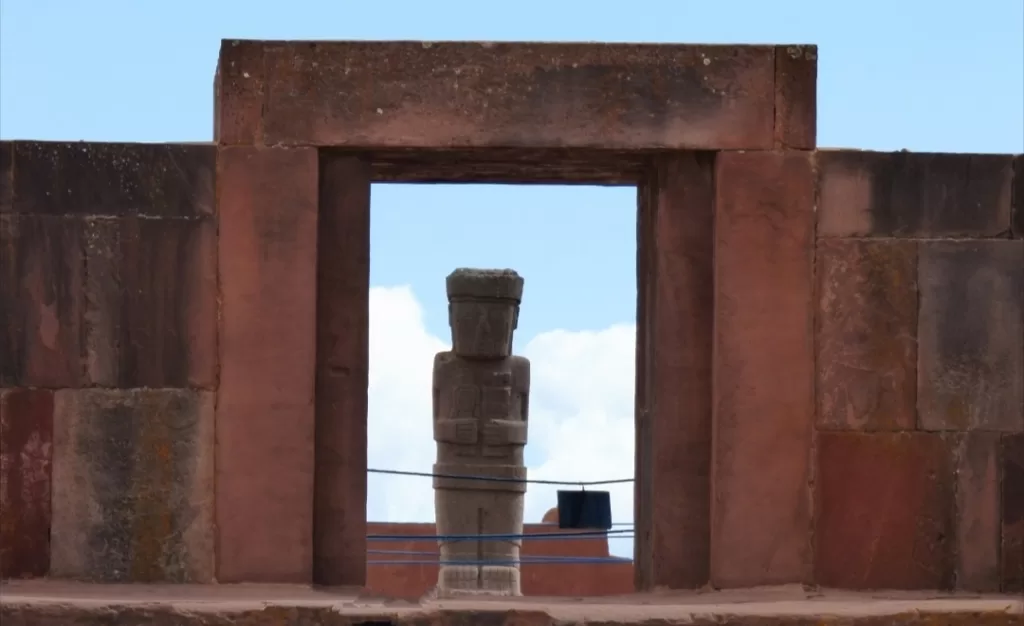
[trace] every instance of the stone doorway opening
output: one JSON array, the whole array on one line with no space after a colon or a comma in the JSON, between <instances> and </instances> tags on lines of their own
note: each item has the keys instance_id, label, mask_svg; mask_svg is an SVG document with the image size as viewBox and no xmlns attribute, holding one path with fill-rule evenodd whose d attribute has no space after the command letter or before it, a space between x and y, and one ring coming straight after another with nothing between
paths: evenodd
<instances>
[{"instance_id":1,"label":"stone doorway opening","mask_svg":"<svg viewBox=\"0 0 1024 626\"><path fill-rule=\"evenodd\" d=\"M513 351L532 363L528 440L524 452L530 480L567 482L633 478L636 305L636 185L376 184L371 185L367 518L367 588L387 595L418 598L437 582L437 546L431 471L436 448L429 421L433 354L451 347L444 277L456 267L514 268L526 281ZM633 590L633 484L628 482L589 488L611 492L614 527L606 536L594 531L560 531L547 513L557 505L557 490L579 490L579 485L527 484L523 534L541 534L540 538L523 538L521 574L523 595L610 595ZM561 539L556 532L577 535Z\"/></svg>"},{"instance_id":2,"label":"stone doorway opening","mask_svg":"<svg viewBox=\"0 0 1024 626\"><path fill-rule=\"evenodd\" d=\"M713 328L714 192L715 154L690 150L666 156L586 150L469 150L355 151L321 147L318 151L316 387L313 552L314 582L323 585L366 583L367 532L367 390L369 386L370 228L371 183L453 183L627 186L636 188L636 319L634 425L634 589L647 591L657 586L695 588L707 583L710 564L711 354Z\"/></svg>"}]
</instances>

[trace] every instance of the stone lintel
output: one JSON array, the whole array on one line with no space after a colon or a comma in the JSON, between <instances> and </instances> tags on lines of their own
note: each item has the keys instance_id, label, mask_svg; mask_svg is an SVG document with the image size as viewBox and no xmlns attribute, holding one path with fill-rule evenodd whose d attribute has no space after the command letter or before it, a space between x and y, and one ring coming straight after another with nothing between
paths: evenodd
<instances>
[{"instance_id":1,"label":"stone lintel","mask_svg":"<svg viewBox=\"0 0 1024 626\"><path fill-rule=\"evenodd\" d=\"M803 146L813 143L814 91L816 52L813 46L800 46L803 68L782 67L782 83L777 85L776 56L794 46L390 41L293 42L224 40L222 44L215 84L215 131L221 144L309 145L372 148L533 148L639 150L676 149L769 149L778 143ZM782 116L776 116L777 101L785 104Z\"/></svg>"}]
</instances>

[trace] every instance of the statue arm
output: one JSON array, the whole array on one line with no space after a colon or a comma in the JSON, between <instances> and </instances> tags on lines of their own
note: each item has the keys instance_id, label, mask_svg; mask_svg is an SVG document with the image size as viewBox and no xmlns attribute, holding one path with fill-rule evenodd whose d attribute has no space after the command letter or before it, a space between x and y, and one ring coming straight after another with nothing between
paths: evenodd
<instances>
[{"instance_id":1,"label":"statue arm","mask_svg":"<svg viewBox=\"0 0 1024 626\"><path fill-rule=\"evenodd\" d=\"M439 442L459 444L472 444L477 442L477 424L475 419L470 418L452 419L442 415L441 398L442 390L450 386L449 372L451 361L451 352L440 352L435 355L433 367L432 386L432 397L433 427L434 439Z\"/></svg>"},{"instance_id":2,"label":"statue arm","mask_svg":"<svg viewBox=\"0 0 1024 626\"><path fill-rule=\"evenodd\" d=\"M435 424L440 418L441 407L440 396L441 388L445 381L448 358L448 353L440 352L435 355L432 370L432 413Z\"/></svg>"},{"instance_id":3,"label":"statue arm","mask_svg":"<svg viewBox=\"0 0 1024 626\"><path fill-rule=\"evenodd\" d=\"M531 365L529 360L524 357L517 356L513 356L513 378L514 392L520 397L521 417L522 422L528 423L529 419L529 396L531 377Z\"/></svg>"}]
</instances>

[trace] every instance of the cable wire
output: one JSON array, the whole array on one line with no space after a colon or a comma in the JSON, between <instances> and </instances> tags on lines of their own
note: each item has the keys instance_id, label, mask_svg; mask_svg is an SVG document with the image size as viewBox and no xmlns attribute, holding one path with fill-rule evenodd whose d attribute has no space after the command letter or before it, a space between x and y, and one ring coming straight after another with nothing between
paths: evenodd
<instances>
[{"instance_id":1,"label":"cable wire","mask_svg":"<svg viewBox=\"0 0 1024 626\"><path fill-rule=\"evenodd\" d=\"M520 555L520 561L525 562L531 562L538 559L558 559L568 562L590 562L591 559L598 558L606 559L617 562L632 562L628 557L604 556L554 555ZM378 555L411 556L434 557L440 559L441 555L436 551L394 550L367 550L367 554Z\"/></svg>"},{"instance_id":2,"label":"cable wire","mask_svg":"<svg viewBox=\"0 0 1024 626\"><path fill-rule=\"evenodd\" d=\"M616 557L580 557L579 560L565 561L558 557L553 558L549 557L530 561L518 560L471 561L448 561L421 559L397 560L368 560L366 565L412 565L469 566L491 565L498 566L510 566L530 564L592 564L631 563L631 560L620 560Z\"/></svg>"},{"instance_id":3,"label":"cable wire","mask_svg":"<svg viewBox=\"0 0 1024 626\"><path fill-rule=\"evenodd\" d=\"M630 478L590 481L560 481L536 479L527 479L449 474L384 469L368 468L367 473L392 475L455 479L464 480L473 480L487 482L496 482L538 484L569 486L578 486L582 487L629 483L635 482L635 478Z\"/></svg>"},{"instance_id":4,"label":"cable wire","mask_svg":"<svg viewBox=\"0 0 1024 626\"><path fill-rule=\"evenodd\" d=\"M630 529L616 530L577 532L554 533L510 534L471 534L429 535L392 535L370 534L366 536L366 541L423 541L428 540L451 541L508 541L520 539L557 539L595 537L606 537L613 534L616 539L628 534L631 538L634 531Z\"/></svg>"}]
</instances>

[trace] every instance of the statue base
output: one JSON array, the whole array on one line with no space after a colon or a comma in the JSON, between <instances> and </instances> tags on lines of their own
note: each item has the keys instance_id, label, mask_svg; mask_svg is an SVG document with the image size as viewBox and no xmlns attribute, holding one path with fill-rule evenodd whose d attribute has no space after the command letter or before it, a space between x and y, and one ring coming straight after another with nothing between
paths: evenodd
<instances>
[{"instance_id":1,"label":"statue base","mask_svg":"<svg viewBox=\"0 0 1024 626\"><path fill-rule=\"evenodd\" d=\"M439 597L443 598L496 596L521 596L520 570L513 566L442 566L440 570L437 591Z\"/></svg>"}]
</instances>

